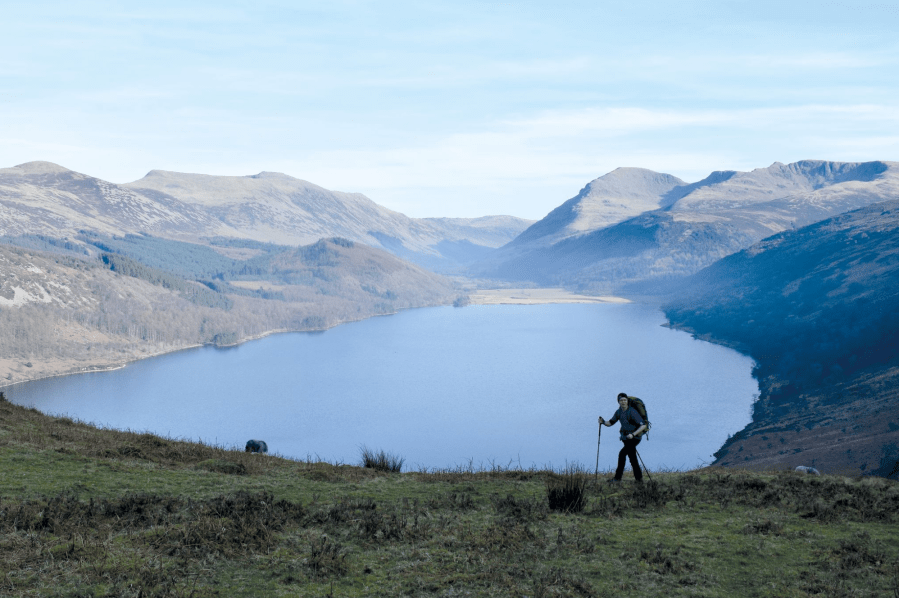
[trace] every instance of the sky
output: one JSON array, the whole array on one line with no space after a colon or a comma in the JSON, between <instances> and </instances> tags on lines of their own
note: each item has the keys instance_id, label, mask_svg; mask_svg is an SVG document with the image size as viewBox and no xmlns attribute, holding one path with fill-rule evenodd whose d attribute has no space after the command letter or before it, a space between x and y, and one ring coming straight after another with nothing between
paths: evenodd
<instances>
[{"instance_id":1,"label":"sky","mask_svg":"<svg viewBox=\"0 0 899 598\"><path fill-rule=\"evenodd\" d=\"M0 168L41 159L118 184L138 180L152 169L235 176L279 171L333 190L363 193L375 202L413 217L475 217L500 213L538 220L594 179L619 167L643 167L696 182L716 170L749 170L806 159L842 161L899 160L899 2L735 2L647 1L529 2L405 1L251 2L42 2L3 2L0 15Z\"/></svg>"}]
</instances>

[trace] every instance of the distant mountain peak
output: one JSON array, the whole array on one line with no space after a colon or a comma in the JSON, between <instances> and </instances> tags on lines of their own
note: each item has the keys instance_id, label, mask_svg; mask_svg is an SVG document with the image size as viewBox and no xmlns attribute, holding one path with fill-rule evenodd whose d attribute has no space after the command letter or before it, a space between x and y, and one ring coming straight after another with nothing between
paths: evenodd
<instances>
[{"instance_id":1,"label":"distant mountain peak","mask_svg":"<svg viewBox=\"0 0 899 598\"><path fill-rule=\"evenodd\" d=\"M251 180L289 182L304 186L312 184L283 173L266 171L251 175L215 175L162 170L155 169L148 172L143 178L125 185L140 187L145 187L153 185L142 185L142 183L154 183L160 181L183 183L201 183L205 185L217 185L252 184Z\"/></svg>"},{"instance_id":2,"label":"distant mountain peak","mask_svg":"<svg viewBox=\"0 0 899 598\"><path fill-rule=\"evenodd\" d=\"M650 169L639 167L618 167L593 181L605 181L625 179L629 181L638 181L643 180L648 182L657 181L668 181L672 180L684 183L681 179L670 174L657 172Z\"/></svg>"},{"instance_id":3,"label":"distant mountain peak","mask_svg":"<svg viewBox=\"0 0 899 598\"><path fill-rule=\"evenodd\" d=\"M17 165L13 168L21 172L23 174L59 174L73 171L54 163L45 161L33 161ZM14 169L2 169L8 172Z\"/></svg>"},{"instance_id":4,"label":"distant mountain peak","mask_svg":"<svg viewBox=\"0 0 899 598\"><path fill-rule=\"evenodd\" d=\"M259 173L254 175L247 175L246 178L259 179L279 179L296 180L300 180L284 173L267 171L263 171Z\"/></svg>"},{"instance_id":5,"label":"distant mountain peak","mask_svg":"<svg viewBox=\"0 0 899 598\"><path fill-rule=\"evenodd\" d=\"M576 196L568 200L519 236L514 242L518 244L539 241L544 244L553 243L563 238L578 235L621 222L645 212L665 207L676 201L679 196L671 193L678 188L686 186L685 182L676 176L636 167L619 167L587 184Z\"/></svg>"}]
</instances>

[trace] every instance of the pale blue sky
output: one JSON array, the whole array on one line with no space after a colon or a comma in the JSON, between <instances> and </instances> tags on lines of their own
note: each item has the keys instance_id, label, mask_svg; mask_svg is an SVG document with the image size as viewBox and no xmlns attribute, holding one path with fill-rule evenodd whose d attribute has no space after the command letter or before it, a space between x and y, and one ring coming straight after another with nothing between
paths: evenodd
<instances>
[{"instance_id":1,"label":"pale blue sky","mask_svg":"<svg viewBox=\"0 0 899 598\"><path fill-rule=\"evenodd\" d=\"M459 2L128 2L5 2L0 10L0 167L43 159L120 184L138 179L153 168L230 176L277 170L334 190L361 192L382 205L414 217L504 214L539 219L593 179L620 166L637 166L670 173L693 183L714 170L745 170L804 159L854 161L899 159L899 3L893 2Z\"/></svg>"}]
</instances>

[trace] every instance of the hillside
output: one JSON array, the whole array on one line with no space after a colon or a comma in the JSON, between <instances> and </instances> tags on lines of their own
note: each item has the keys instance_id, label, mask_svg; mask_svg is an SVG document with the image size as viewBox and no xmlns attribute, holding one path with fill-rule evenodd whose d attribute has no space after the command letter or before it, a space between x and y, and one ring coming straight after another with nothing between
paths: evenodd
<instances>
[{"instance_id":1,"label":"hillside","mask_svg":"<svg viewBox=\"0 0 899 598\"><path fill-rule=\"evenodd\" d=\"M689 330L698 336L740 348L756 360L755 376L760 380L761 396L754 408L752 423L726 443L716 456L721 465L813 465L823 470L875 471L884 476L899 459L899 285L899 199L868 206L810 226L772 236L701 271L679 288L679 298L664 308L672 326Z\"/></svg>"},{"instance_id":2,"label":"hillside","mask_svg":"<svg viewBox=\"0 0 899 598\"><path fill-rule=\"evenodd\" d=\"M788 472L749 473L712 468L686 472L652 472L652 480L638 487L628 475L622 484L593 483L593 475L573 466L561 471L456 468L448 471L393 473L359 465L297 461L143 434L102 429L9 404L0 397L0 593L11 596L227 597L289 596L595 596L636 595L649 598L699 594L712 598L740 596L888 596L899 591L899 539L894 532L899 511L899 484L879 478L814 477Z\"/></svg>"},{"instance_id":3,"label":"hillside","mask_svg":"<svg viewBox=\"0 0 899 598\"><path fill-rule=\"evenodd\" d=\"M327 237L342 237L388 251L435 270L452 271L514 238L532 222L510 216L489 216L471 219L414 219L380 206L361 194L334 191L279 173L264 172L250 176L215 176L154 170L136 182L118 185L47 162L32 162L0 170L0 237L15 238L25 235L41 235L59 238L72 237L82 230L118 235L146 233L170 239L198 242L217 237L230 237L287 245L305 245Z\"/></svg>"},{"instance_id":4,"label":"hillside","mask_svg":"<svg viewBox=\"0 0 899 598\"><path fill-rule=\"evenodd\" d=\"M772 234L804 226L847 211L899 196L899 164L889 162L843 163L810 160L787 165L776 163L769 167L748 172L715 172L698 183L687 184L672 176L641 169L618 169L592 182L576 196L524 231L520 236L469 268L473 275L509 280L525 280L548 286L557 285L589 291L614 291L647 292L653 283L694 274L701 269Z\"/></svg>"},{"instance_id":5,"label":"hillside","mask_svg":"<svg viewBox=\"0 0 899 598\"><path fill-rule=\"evenodd\" d=\"M336 238L296 248L220 239L215 248L140 235L117 237L86 233L66 244L45 243L39 250L0 244L0 385L55 375L115 366L142 357L206 343L225 345L277 331L321 330L345 322L407 308L451 303L457 294L448 280L378 249ZM42 238L29 238L36 247Z\"/></svg>"}]
</instances>

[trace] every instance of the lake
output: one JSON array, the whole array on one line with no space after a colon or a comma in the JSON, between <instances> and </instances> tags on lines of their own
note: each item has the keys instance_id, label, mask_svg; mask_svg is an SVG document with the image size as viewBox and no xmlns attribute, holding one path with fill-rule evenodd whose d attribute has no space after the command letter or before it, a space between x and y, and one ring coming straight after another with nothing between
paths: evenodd
<instances>
[{"instance_id":1,"label":"lake","mask_svg":"<svg viewBox=\"0 0 899 598\"><path fill-rule=\"evenodd\" d=\"M278 334L225 349L202 347L139 361L119 370L46 379L4 388L9 401L105 426L241 447L249 438L266 440L271 452L289 457L358 464L361 445L405 458L404 470L459 467L560 467L576 461L594 470L597 447L597 416L612 417L619 391L644 399L653 428L638 450L650 470L661 468L690 469L712 460L711 454L747 423L759 386L751 376L752 360L732 350L694 339L688 334L663 327L665 319L659 310L640 304L544 304L421 308L347 324L323 332ZM620 444L617 425L601 430L600 469L614 468Z\"/></svg>"}]
</instances>

